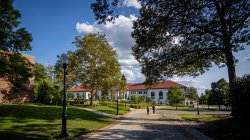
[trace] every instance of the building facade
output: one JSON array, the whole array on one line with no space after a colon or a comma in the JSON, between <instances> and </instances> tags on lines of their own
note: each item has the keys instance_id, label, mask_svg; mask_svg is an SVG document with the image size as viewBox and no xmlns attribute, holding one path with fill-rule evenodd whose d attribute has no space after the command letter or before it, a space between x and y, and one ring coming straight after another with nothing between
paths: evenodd
<instances>
[{"instance_id":1,"label":"building facade","mask_svg":"<svg viewBox=\"0 0 250 140\"><path fill-rule=\"evenodd\" d=\"M3 78L0 78L0 103L19 103L32 102L34 99L34 77L31 77L29 80L29 85L25 85L27 86L27 89L19 92L17 93L12 92L11 89L12 86L10 82L7 80ZM30 63L35 64L35 57L30 55L22 54L22 56L26 58Z\"/></svg>"},{"instance_id":2,"label":"building facade","mask_svg":"<svg viewBox=\"0 0 250 140\"><path fill-rule=\"evenodd\" d=\"M186 86L180 84L172 81L171 80L167 80L167 81L157 83L152 86L147 86L142 83L128 84L127 85L127 91L122 92L122 90L120 94L117 90L117 94L115 94L115 98L117 98L117 96L121 95L121 100L128 100L132 97L130 96L140 96L145 97L143 98L150 97L152 101L152 102L162 104L168 104L168 89L173 86L181 88L181 89L184 93L186 90ZM78 97L84 99L89 99L90 97L90 93L88 88L82 86L78 86L68 90L68 92L74 93L73 94L74 99L76 99ZM100 90L95 98L96 99L101 99L102 97L102 93ZM107 97L111 100L112 96L110 92Z\"/></svg>"}]
</instances>

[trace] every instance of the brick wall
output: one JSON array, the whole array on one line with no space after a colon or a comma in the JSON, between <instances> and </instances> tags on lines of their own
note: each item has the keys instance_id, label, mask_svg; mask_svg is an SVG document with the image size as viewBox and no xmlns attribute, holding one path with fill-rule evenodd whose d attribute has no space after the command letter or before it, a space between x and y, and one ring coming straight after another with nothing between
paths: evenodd
<instances>
[{"instance_id":1,"label":"brick wall","mask_svg":"<svg viewBox=\"0 0 250 140\"><path fill-rule=\"evenodd\" d=\"M16 92L15 93L11 91L11 84L9 82L2 78L0 78L0 103L19 103L32 102L34 99L34 77L33 77L31 78L30 79L30 83L31 84L27 85L27 89L22 91ZM26 58L33 64L35 64L35 57L24 54L21 54Z\"/></svg>"}]
</instances>

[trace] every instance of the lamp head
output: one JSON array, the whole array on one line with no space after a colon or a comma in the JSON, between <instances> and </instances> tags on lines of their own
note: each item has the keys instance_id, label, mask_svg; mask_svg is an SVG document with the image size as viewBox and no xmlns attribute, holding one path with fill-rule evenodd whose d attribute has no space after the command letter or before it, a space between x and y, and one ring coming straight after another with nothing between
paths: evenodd
<instances>
[{"instance_id":1,"label":"lamp head","mask_svg":"<svg viewBox=\"0 0 250 140\"><path fill-rule=\"evenodd\" d=\"M68 58L67 54L62 54L61 59L63 64L68 64Z\"/></svg>"}]
</instances>

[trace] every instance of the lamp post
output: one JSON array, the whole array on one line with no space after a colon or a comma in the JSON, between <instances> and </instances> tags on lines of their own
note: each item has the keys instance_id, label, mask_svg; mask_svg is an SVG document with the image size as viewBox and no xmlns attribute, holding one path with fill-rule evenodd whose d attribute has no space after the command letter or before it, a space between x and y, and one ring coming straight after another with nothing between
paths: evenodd
<instances>
[{"instance_id":1,"label":"lamp post","mask_svg":"<svg viewBox=\"0 0 250 140\"><path fill-rule=\"evenodd\" d=\"M117 87L117 99L116 97L117 101L116 99L117 105L117 114L115 115L118 115L118 91L119 91Z\"/></svg>"},{"instance_id":2,"label":"lamp post","mask_svg":"<svg viewBox=\"0 0 250 140\"><path fill-rule=\"evenodd\" d=\"M68 62L68 56L66 54L62 54L62 55L61 59L63 63L64 79L64 84L62 85L64 85L63 89L64 87L63 92L64 90L63 99L63 104L62 119L62 130L60 136L60 137L65 138L69 137L68 136L67 132L66 131L66 119L67 115L66 102L66 66Z\"/></svg>"},{"instance_id":3,"label":"lamp post","mask_svg":"<svg viewBox=\"0 0 250 140\"><path fill-rule=\"evenodd\" d=\"M127 95L125 92L125 108L126 110L126 105Z\"/></svg>"}]
</instances>

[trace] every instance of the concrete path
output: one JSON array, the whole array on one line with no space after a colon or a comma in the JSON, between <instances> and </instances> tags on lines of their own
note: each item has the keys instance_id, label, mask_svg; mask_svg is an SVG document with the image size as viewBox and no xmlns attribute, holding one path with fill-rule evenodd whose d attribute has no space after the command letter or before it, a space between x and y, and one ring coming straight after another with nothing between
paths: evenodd
<instances>
[{"instance_id":1,"label":"concrete path","mask_svg":"<svg viewBox=\"0 0 250 140\"><path fill-rule=\"evenodd\" d=\"M99 115L106 117L113 118L117 119L118 118L122 116L118 116L110 114L103 112L88 108L79 107L75 106L76 108L81 109L92 112Z\"/></svg>"},{"instance_id":2,"label":"concrete path","mask_svg":"<svg viewBox=\"0 0 250 140\"><path fill-rule=\"evenodd\" d=\"M160 140L177 140L210 139L191 127L187 127L183 124L183 120L182 120L178 118L171 117L171 119L163 119L159 112L155 112L158 114L152 114L152 110L150 115L146 115L146 109L137 109L130 112L121 120L119 122L109 126L100 131L99 131L85 135L84 136L79 138L80 139L90 139L88 140L97 139L130 139L147 140L151 140L155 139ZM192 131L188 130L192 128Z\"/></svg>"}]
</instances>

